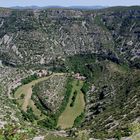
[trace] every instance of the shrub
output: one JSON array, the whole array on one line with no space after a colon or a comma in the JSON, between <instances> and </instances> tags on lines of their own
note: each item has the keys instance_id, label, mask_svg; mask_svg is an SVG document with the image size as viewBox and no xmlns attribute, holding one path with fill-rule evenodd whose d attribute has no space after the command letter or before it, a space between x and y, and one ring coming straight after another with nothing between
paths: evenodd
<instances>
[{"instance_id":1,"label":"shrub","mask_svg":"<svg viewBox=\"0 0 140 140\"><path fill-rule=\"evenodd\" d=\"M73 96L71 100L72 100L70 104L70 107L73 107L76 99L77 93L77 92L76 90L73 94Z\"/></svg>"},{"instance_id":2,"label":"shrub","mask_svg":"<svg viewBox=\"0 0 140 140\"><path fill-rule=\"evenodd\" d=\"M74 124L74 125L76 128L79 124L80 126L80 124L83 119L85 115L86 114L82 113L75 119Z\"/></svg>"},{"instance_id":3,"label":"shrub","mask_svg":"<svg viewBox=\"0 0 140 140\"><path fill-rule=\"evenodd\" d=\"M81 91L85 94L89 91L90 87L90 84L88 82L84 82L83 86L82 87Z\"/></svg>"}]
</instances>

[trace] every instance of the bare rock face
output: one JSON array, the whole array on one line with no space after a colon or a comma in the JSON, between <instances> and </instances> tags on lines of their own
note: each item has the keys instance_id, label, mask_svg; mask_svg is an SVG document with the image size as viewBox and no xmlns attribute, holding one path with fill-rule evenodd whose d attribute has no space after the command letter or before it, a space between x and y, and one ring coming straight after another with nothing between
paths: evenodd
<instances>
[{"instance_id":1,"label":"bare rock face","mask_svg":"<svg viewBox=\"0 0 140 140\"><path fill-rule=\"evenodd\" d=\"M44 136L36 136L38 137L34 137L33 140L44 140Z\"/></svg>"},{"instance_id":2,"label":"bare rock face","mask_svg":"<svg viewBox=\"0 0 140 140\"><path fill-rule=\"evenodd\" d=\"M140 45L139 42L139 23L138 18L140 13L139 8L131 8L125 8L121 11L122 10L107 9L96 11L91 11L69 10L62 9L35 10L25 10L19 11L14 10L8 11L8 15L0 18L1 27L0 30L1 34L0 35L1 48L0 58L3 59L7 62L13 62L17 65L29 65L40 64L42 65L47 64L61 56L63 58L71 55L83 53L92 53L104 55L107 57L111 57L110 54L112 54L115 59L121 58L121 61L125 61L139 68L139 64L138 62L140 55L134 51L138 49ZM16 46L16 50L13 51L11 46ZM44 55L42 58L42 53ZM134 63L132 62L137 61Z\"/></svg>"}]
</instances>

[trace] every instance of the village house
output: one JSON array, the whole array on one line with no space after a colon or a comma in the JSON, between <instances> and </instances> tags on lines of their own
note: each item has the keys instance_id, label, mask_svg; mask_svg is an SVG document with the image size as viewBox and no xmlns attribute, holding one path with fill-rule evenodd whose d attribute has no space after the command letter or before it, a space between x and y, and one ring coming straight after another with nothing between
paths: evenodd
<instances>
[{"instance_id":1,"label":"village house","mask_svg":"<svg viewBox=\"0 0 140 140\"><path fill-rule=\"evenodd\" d=\"M87 78L85 77L80 75L80 73L77 73L73 75L73 77L79 80L85 80Z\"/></svg>"},{"instance_id":2,"label":"village house","mask_svg":"<svg viewBox=\"0 0 140 140\"><path fill-rule=\"evenodd\" d=\"M49 74L47 70L40 70L36 71L36 73L38 77L43 77L48 75Z\"/></svg>"}]
</instances>

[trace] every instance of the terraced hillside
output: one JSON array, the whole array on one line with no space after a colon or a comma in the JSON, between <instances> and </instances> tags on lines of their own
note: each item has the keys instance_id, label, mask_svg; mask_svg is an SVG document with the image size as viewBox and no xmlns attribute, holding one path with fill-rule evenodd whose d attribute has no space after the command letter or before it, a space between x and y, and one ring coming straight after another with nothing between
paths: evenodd
<instances>
[{"instance_id":1,"label":"terraced hillside","mask_svg":"<svg viewBox=\"0 0 140 140\"><path fill-rule=\"evenodd\" d=\"M139 111L140 103L140 19L140 6L133 7L120 7L108 8L94 11L63 9L17 10L0 8L0 101L0 129L5 124L9 124L5 128L0 130L0 139L9 137L11 140L13 137L18 139L33 139L34 136L43 136L44 139L58 138L67 139L82 139L95 138L102 139L109 138L134 137L139 139L140 127L140 113ZM64 117L68 114L66 109L69 109L71 113L76 106L76 100L82 92L84 94L85 103L83 111L72 120L73 124L69 129L62 131L63 127L57 127L57 123L62 115ZM34 76L34 73L41 74L39 73L44 70L60 73L60 75L48 78L42 81L36 83L34 78L28 81L29 83L23 83L24 79ZM29 90L20 90L20 87L26 87L31 82L35 83L30 85ZM76 81L82 81L80 86L75 82L71 82L72 78ZM21 132L22 136L16 135L15 131ZM30 134L27 137L24 133ZM28 101L26 97L30 97Z\"/></svg>"}]
</instances>

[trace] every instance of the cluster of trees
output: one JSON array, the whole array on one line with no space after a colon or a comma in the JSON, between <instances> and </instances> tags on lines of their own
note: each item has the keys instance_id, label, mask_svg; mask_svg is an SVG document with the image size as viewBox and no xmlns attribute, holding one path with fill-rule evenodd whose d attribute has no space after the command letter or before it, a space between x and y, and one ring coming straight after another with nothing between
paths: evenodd
<instances>
[{"instance_id":1,"label":"cluster of trees","mask_svg":"<svg viewBox=\"0 0 140 140\"><path fill-rule=\"evenodd\" d=\"M32 108L29 108L28 107L27 112L22 111L23 116L25 120L28 120L32 122L35 122L33 121L38 119L37 116L34 115Z\"/></svg>"},{"instance_id":2,"label":"cluster of trees","mask_svg":"<svg viewBox=\"0 0 140 140\"><path fill-rule=\"evenodd\" d=\"M90 89L90 83L86 82L84 82L83 86L82 86L81 90L85 95Z\"/></svg>"},{"instance_id":3,"label":"cluster of trees","mask_svg":"<svg viewBox=\"0 0 140 140\"><path fill-rule=\"evenodd\" d=\"M65 67L66 66L68 71L71 72L79 73L87 78L86 79L86 80L91 82L92 81L95 79L95 80L98 79L98 78L102 71L102 67L99 62L95 62L97 61L95 60L102 59L101 55L100 57L94 54L78 54L67 58L65 63Z\"/></svg>"},{"instance_id":4,"label":"cluster of trees","mask_svg":"<svg viewBox=\"0 0 140 140\"><path fill-rule=\"evenodd\" d=\"M57 120L55 116L53 115L49 116L46 116L46 118L42 120L39 120L37 123L37 124L47 128L50 129L54 129L57 125Z\"/></svg>"},{"instance_id":5,"label":"cluster of trees","mask_svg":"<svg viewBox=\"0 0 140 140\"><path fill-rule=\"evenodd\" d=\"M21 80L22 85L23 84L27 84L34 80L36 80L38 78L37 74L32 74L34 75L29 76L26 78Z\"/></svg>"},{"instance_id":6,"label":"cluster of trees","mask_svg":"<svg viewBox=\"0 0 140 140\"><path fill-rule=\"evenodd\" d=\"M73 107L76 99L77 94L78 94L76 90L73 94L73 96L71 100L72 100L70 104L70 107Z\"/></svg>"},{"instance_id":7,"label":"cluster of trees","mask_svg":"<svg viewBox=\"0 0 140 140\"><path fill-rule=\"evenodd\" d=\"M76 127L80 125L85 115L83 112L75 119L74 124L75 128Z\"/></svg>"},{"instance_id":8,"label":"cluster of trees","mask_svg":"<svg viewBox=\"0 0 140 140\"><path fill-rule=\"evenodd\" d=\"M91 71L87 66L87 64L95 61L94 55L90 55L86 54L88 55L75 55L66 59L66 64L68 67L70 71L74 71L75 73L79 73L84 76L88 78L92 77L91 76Z\"/></svg>"},{"instance_id":9,"label":"cluster of trees","mask_svg":"<svg viewBox=\"0 0 140 140\"><path fill-rule=\"evenodd\" d=\"M67 81L66 87L66 91L65 96L62 103L60 108L57 112L56 114L57 116L57 119L60 115L65 109L68 103L72 90L72 85L73 79L69 77Z\"/></svg>"}]
</instances>

